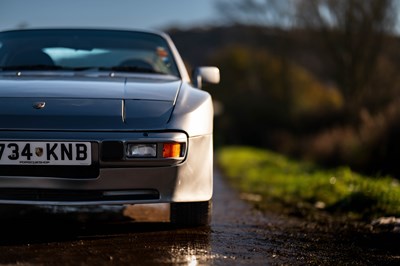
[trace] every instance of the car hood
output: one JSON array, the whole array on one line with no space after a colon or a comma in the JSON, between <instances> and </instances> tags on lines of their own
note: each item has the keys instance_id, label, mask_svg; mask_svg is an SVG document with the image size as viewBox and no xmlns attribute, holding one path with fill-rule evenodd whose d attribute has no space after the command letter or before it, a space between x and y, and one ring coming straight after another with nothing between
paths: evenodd
<instances>
[{"instance_id":1,"label":"car hood","mask_svg":"<svg viewBox=\"0 0 400 266\"><path fill-rule=\"evenodd\" d=\"M179 89L182 81L178 80L135 78L80 78L28 77L20 78L0 78L0 129L15 130L158 130L165 129L170 118Z\"/></svg>"}]
</instances>

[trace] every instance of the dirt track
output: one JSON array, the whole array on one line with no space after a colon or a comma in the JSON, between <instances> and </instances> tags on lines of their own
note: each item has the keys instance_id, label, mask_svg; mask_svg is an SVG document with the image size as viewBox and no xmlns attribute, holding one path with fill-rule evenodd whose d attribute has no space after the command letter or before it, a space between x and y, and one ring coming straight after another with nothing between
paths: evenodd
<instances>
[{"instance_id":1,"label":"dirt track","mask_svg":"<svg viewBox=\"0 0 400 266\"><path fill-rule=\"evenodd\" d=\"M265 265L302 265L306 264L323 265L336 265L351 264L365 265L400 264L400 234L385 232L370 232L366 226L355 226L339 223L331 219L312 221L279 214L279 210L262 214L256 211L225 184L216 171L214 199L213 221L210 227L196 228L175 228L168 223L168 206L135 206L124 209L119 207L87 208L76 209L72 208L3 208L0 235L0 265L102 265L106 264L125 265Z\"/></svg>"}]
</instances>

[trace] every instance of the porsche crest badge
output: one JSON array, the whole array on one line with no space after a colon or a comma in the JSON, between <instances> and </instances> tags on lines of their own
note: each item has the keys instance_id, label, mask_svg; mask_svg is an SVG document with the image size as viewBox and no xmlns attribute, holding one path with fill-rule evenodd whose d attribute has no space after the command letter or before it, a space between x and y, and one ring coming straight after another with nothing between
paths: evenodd
<instances>
[{"instance_id":1,"label":"porsche crest badge","mask_svg":"<svg viewBox=\"0 0 400 266\"><path fill-rule=\"evenodd\" d=\"M33 108L38 109L43 109L45 107L46 103L44 102L37 102L33 104Z\"/></svg>"}]
</instances>

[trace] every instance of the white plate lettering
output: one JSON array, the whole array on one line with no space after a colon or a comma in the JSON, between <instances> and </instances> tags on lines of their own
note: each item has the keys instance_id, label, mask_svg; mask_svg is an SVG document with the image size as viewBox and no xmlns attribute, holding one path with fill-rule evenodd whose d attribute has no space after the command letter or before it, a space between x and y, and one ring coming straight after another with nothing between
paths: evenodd
<instances>
[{"instance_id":1,"label":"white plate lettering","mask_svg":"<svg viewBox=\"0 0 400 266\"><path fill-rule=\"evenodd\" d=\"M91 146L90 142L22 142L24 141L9 142L0 141L0 165L91 165L92 158L91 157Z\"/></svg>"}]
</instances>

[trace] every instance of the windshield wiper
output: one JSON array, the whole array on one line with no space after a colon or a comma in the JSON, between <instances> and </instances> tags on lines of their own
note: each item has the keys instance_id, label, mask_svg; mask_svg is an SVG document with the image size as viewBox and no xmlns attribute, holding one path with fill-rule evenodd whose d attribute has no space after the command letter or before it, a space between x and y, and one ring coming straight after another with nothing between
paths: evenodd
<instances>
[{"instance_id":1,"label":"windshield wiper","mask_svg":"<svg viewBox=\"0 0 400 266\"><path fill-rule=\"evenodd\" d=\"M156 70L149 68L134 66L113 66L115 67L105 68L101 67L98 69L103 70L107 70L123 72L127 72L142 73L149 73L160 74L164 74L166 73L156 71Z\"/></svg>"},{"instance_id":2,"label":"windshield wiper","mask_svg":"<svg viewBox=\"0 0 400 266\"><path fill-rule=\"evenodd\" d=\"M57 70L64 69L63 67L51 65L44 65L41 64L37 65L27 65L9 66L0 66L0 70L4 71L11 70Z\"/></svg>"},{"instance_id":3,"label":"windshield wiper","mask_svg":"<svg viewBox=\"0 0 400 266\"><path fill-rule=\"evenodd\" d=\"M114 71L121 72L142 73L165 74L167 73L159 72L150 68L139 67L135 66L125 66L103 67L98 67L94 66L86 67L66 67L54 65L43 65L40 64L36 65L29 65L7 66L0 66L0 71L5 71L36 70L56 70L79 71Z\"/></svg>"}]
</instances>

